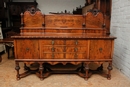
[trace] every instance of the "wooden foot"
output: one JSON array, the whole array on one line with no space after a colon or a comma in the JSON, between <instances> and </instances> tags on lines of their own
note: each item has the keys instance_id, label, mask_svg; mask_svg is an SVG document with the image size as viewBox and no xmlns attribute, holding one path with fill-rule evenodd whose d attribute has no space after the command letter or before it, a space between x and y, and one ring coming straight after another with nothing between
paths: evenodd
<instances>
[{"instance_id":1,"label":"wooden foot","mask_svg":"<svg viewBox=\"0 0 130 87\"><path fill-rule=\"evenodd\" d=\"M30 69L26 64L25 62L24 65L24 70L28 70L29 72Z\"/></svg>"},{"instance_id":2,"label":"wooden foot","mask_svg":"<svg viewBox=\"0 0 130 87\"><path fill-rule=\"evenodd\" d=\"M108 70L107 79L110 80L111 78L111 71L113 68L112 67L112 63L110 61L109 64L107 68Z\"/></svg>"},{"instance_id":3,"label":"wooden foot","mask_svg":"<svg viewBox=\"0 0 130 87\"><path fill-rule=\"evenodd\" d=\"M39 67L40 77L39 75L41 81L42 80L44 79L43 74L43 64L41 62Z\"/></svg>"},{"instance_id":4,"label":"wooden foot","mask_svg":"<svg viewBox=\"0 0 130 87\"><path fill-rule=\"evenodd\" d=\"M85 76L85 80L88 80L89 76L89 64L87 63L85 63L85 72L86 72Z\"/></svg>"},{"instance_id":5,"label":"wooden foot","mask_svg":"<svg viewBox=\"0 0 130 87\"><path fill-rule=\"evenodd\" d=\"M15 70L17 71L17 75L16 76L17 80L20 80L20 76L19 71L20 69L19 62L14 63L16 64Z\"/></svg>"}]
</instances>

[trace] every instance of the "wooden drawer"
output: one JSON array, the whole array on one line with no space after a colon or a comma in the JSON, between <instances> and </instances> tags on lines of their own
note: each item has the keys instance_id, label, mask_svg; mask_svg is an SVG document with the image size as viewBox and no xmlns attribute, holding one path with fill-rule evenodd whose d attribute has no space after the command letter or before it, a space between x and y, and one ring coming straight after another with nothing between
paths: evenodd
<instances>
[{"instance_id":1,"label":"wooden drawer","mask_svg":"<svg viewBox=\"0 0 130 87\"><path fill-rule=\"evenodd\" d=\"M64 44L64 40L40 40L40 44L43 45L63 45Z\"/></svg>"},{"instance_id":2,"label":"wooden drawer","mask_svg":"<svg viewBox=\"0 0 130 87\"><path fill-rule=\"evenodd\" d=\"M41 55L41 59L63 59L64 58L64 54L62 53L42 53Z\"/></svg>"},{"instance_id":3,"label":"wooden drawer","mask_svg":"<svg viewBox=\"0 0 130 87\"><path fill-rule=\"evenodd\" d=\"M66 45L85 45L83 46L87 45L87 40L66 40Z\"/></svg>"},{"instance_id":4,"label":"wooden drawer","mask_svg":"<svg viewBox=\"0 0 130 87\"><path fill-rule=\"evenodd\" d=\"M66 48L66 52L87 52L87 46L67 46Z\"/></svg>"},{"instance_id":5,"label":"wooden drawer","mask_svg":"<svg viewBox=\"0 0 130 87\"><path fill-rule=\"evenodd\" d=\"M50 52L64 52L64 47L62 46L43 46L41 49L42 54L43 53Z\"/></svg>"},{"instance_id":6,"label":"wooden drawer","mask_svg":"<svg viewBox=\"0 0 130 87\"><path fill-rule=\"evenodd\" d=\"M66 59L86 59L87 57L86 53L66 53Z\"/></svg>"}]
</instances>

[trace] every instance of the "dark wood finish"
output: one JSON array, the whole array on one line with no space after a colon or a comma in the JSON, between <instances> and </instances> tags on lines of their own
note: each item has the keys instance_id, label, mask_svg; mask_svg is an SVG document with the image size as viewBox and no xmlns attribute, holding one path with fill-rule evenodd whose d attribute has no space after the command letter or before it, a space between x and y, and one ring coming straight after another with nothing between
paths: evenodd
<instances>
[{"instance_id":1,"label":"dark wood finish","mask_svg":"<svg viewBox=\"0 0 130 87\"><path fill-rule=\"evenodd\" d=\"M34 73L42 80L46 77L53 73L57 72L53 71L45 65L45 63L49 63L49 64L53 65L61 63L61 64L65 65L68 63L70 63L74 65L82 64L82 66L72 72L76 73L87 80L90 76L90 73L89 64L93 62L97 63L102 66L97 69L98 70L102 70L103 65L101 65L105 62L108 62L108 72L106 76L109 79L111 79L111 75L110 72L112 69L112 59L114 44L114 39L116 39L116 37L110 36L106 33L107 30L105 26L105 20L103 14L95 9L98 12L92 11L89 12L85 15L67 15L63 14L61 15L57 14L47 15L42 15L41 12L33 8L28 11L27 11L23 14L21 14L21 24L22 24L20 35L12 36L14 40L15 60L16 66L15 68L17 72L17 77L18 81L19 79L28 75ZM19 70L20 70L19 62L24 62L25 64L24 69L25 67L26 72L21 74L20 74ZM38 68L34 70L30 70L32 69L28 66L28 64L30 65L34 63L38 63Z\"/></svg>"},{"instance_id":2,"label":"dark wood finish","mask_svg":"<svg viewBox=\"0 0 130 87\"><path fill-rule=\"evenodd\" d=\"M10 55L9 50L11 46L11 49L14 45L13 44L13 39L11 38L3 38L5 39L0 39L0 44L4 44L6 47L8 54L8 59ZM2 60L2 58L0 54L0 63Z\"/></svg>"},{"instance_id":3,"label":"dark wood finish","mask_svg":"<svg viewBox=\"0 0 130 87\"><path fill-rule=\"evenodd\" d=\"M2 25L1 27L3 28L7 27L8 21L7 23L8 19L7 11L6 7L7 9L6 2L9 0L0 0L0 21L2 22L1 26Z\"/></svg>"},{"instance_id":4,"label":"dark wood finish","mask_svg":"<svg viewBox=\"0 0 130 87\"><path fill-rule=\"evenodd\" d=\"M18 33L20 32L20 29L19 29L21 26L21 18L20 14L23 12L24 12L29 8L33 7L37 7L38 3L35 1L33 2L8 2L7 5L9 10L9 14L10 22L9 20L10 26L12 29L14 31Z\"/></svg>"}]
</instances>

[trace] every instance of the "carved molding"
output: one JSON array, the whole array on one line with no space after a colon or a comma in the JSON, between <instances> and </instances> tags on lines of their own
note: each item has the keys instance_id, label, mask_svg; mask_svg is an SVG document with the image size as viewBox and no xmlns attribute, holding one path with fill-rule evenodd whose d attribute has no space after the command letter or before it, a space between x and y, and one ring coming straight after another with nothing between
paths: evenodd
<instances>
[{"instance_id":1,"label":"carved molding","mask_svg":"<svg viewBox=\"0 0 130 87\"><path fill-rule=\"evenodd\" d=\"M28 11L32 14L35 14L36 11L41 11L37 8L33 7L29 8L26 10Z\"/></svg>"},{"instance_id":2,"label":"carved molding","mask_svg":"<svg viewBox=\"0 0 130 87\"><path fill-rule=\"evenodd\" d=\"M91 9L87 12L91 12L93 15L97 15L100 11L101 10L95 9Z\"/></svg>"}]
</instances>

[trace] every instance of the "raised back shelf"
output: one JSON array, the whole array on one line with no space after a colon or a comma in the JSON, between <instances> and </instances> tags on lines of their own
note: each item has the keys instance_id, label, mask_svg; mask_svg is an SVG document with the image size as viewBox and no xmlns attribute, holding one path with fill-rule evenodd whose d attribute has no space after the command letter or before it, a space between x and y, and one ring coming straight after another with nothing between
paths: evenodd
<instances>
[{"instance_id":1,"label":"raised back shelf","mask_svg":"<svg viewBox=\"0 0 130 87\"><path fill-rule=\"evenodd\" d=\"M104 15L102 13L95 9L94 10L89 12L84 15L78 15L62 14L52 14L46 15L41 13L40 10L33 8L32 8L29 10L24 12L24 14L21 14L21 23L22 27L20 28L21 32L19 33L24 34L35 34L39 33L46 34L55 34L53 33L62 34L80 34L89 35L93 34L102 35L106 35L105 20Z\"/></svg>"}]
</instances>

